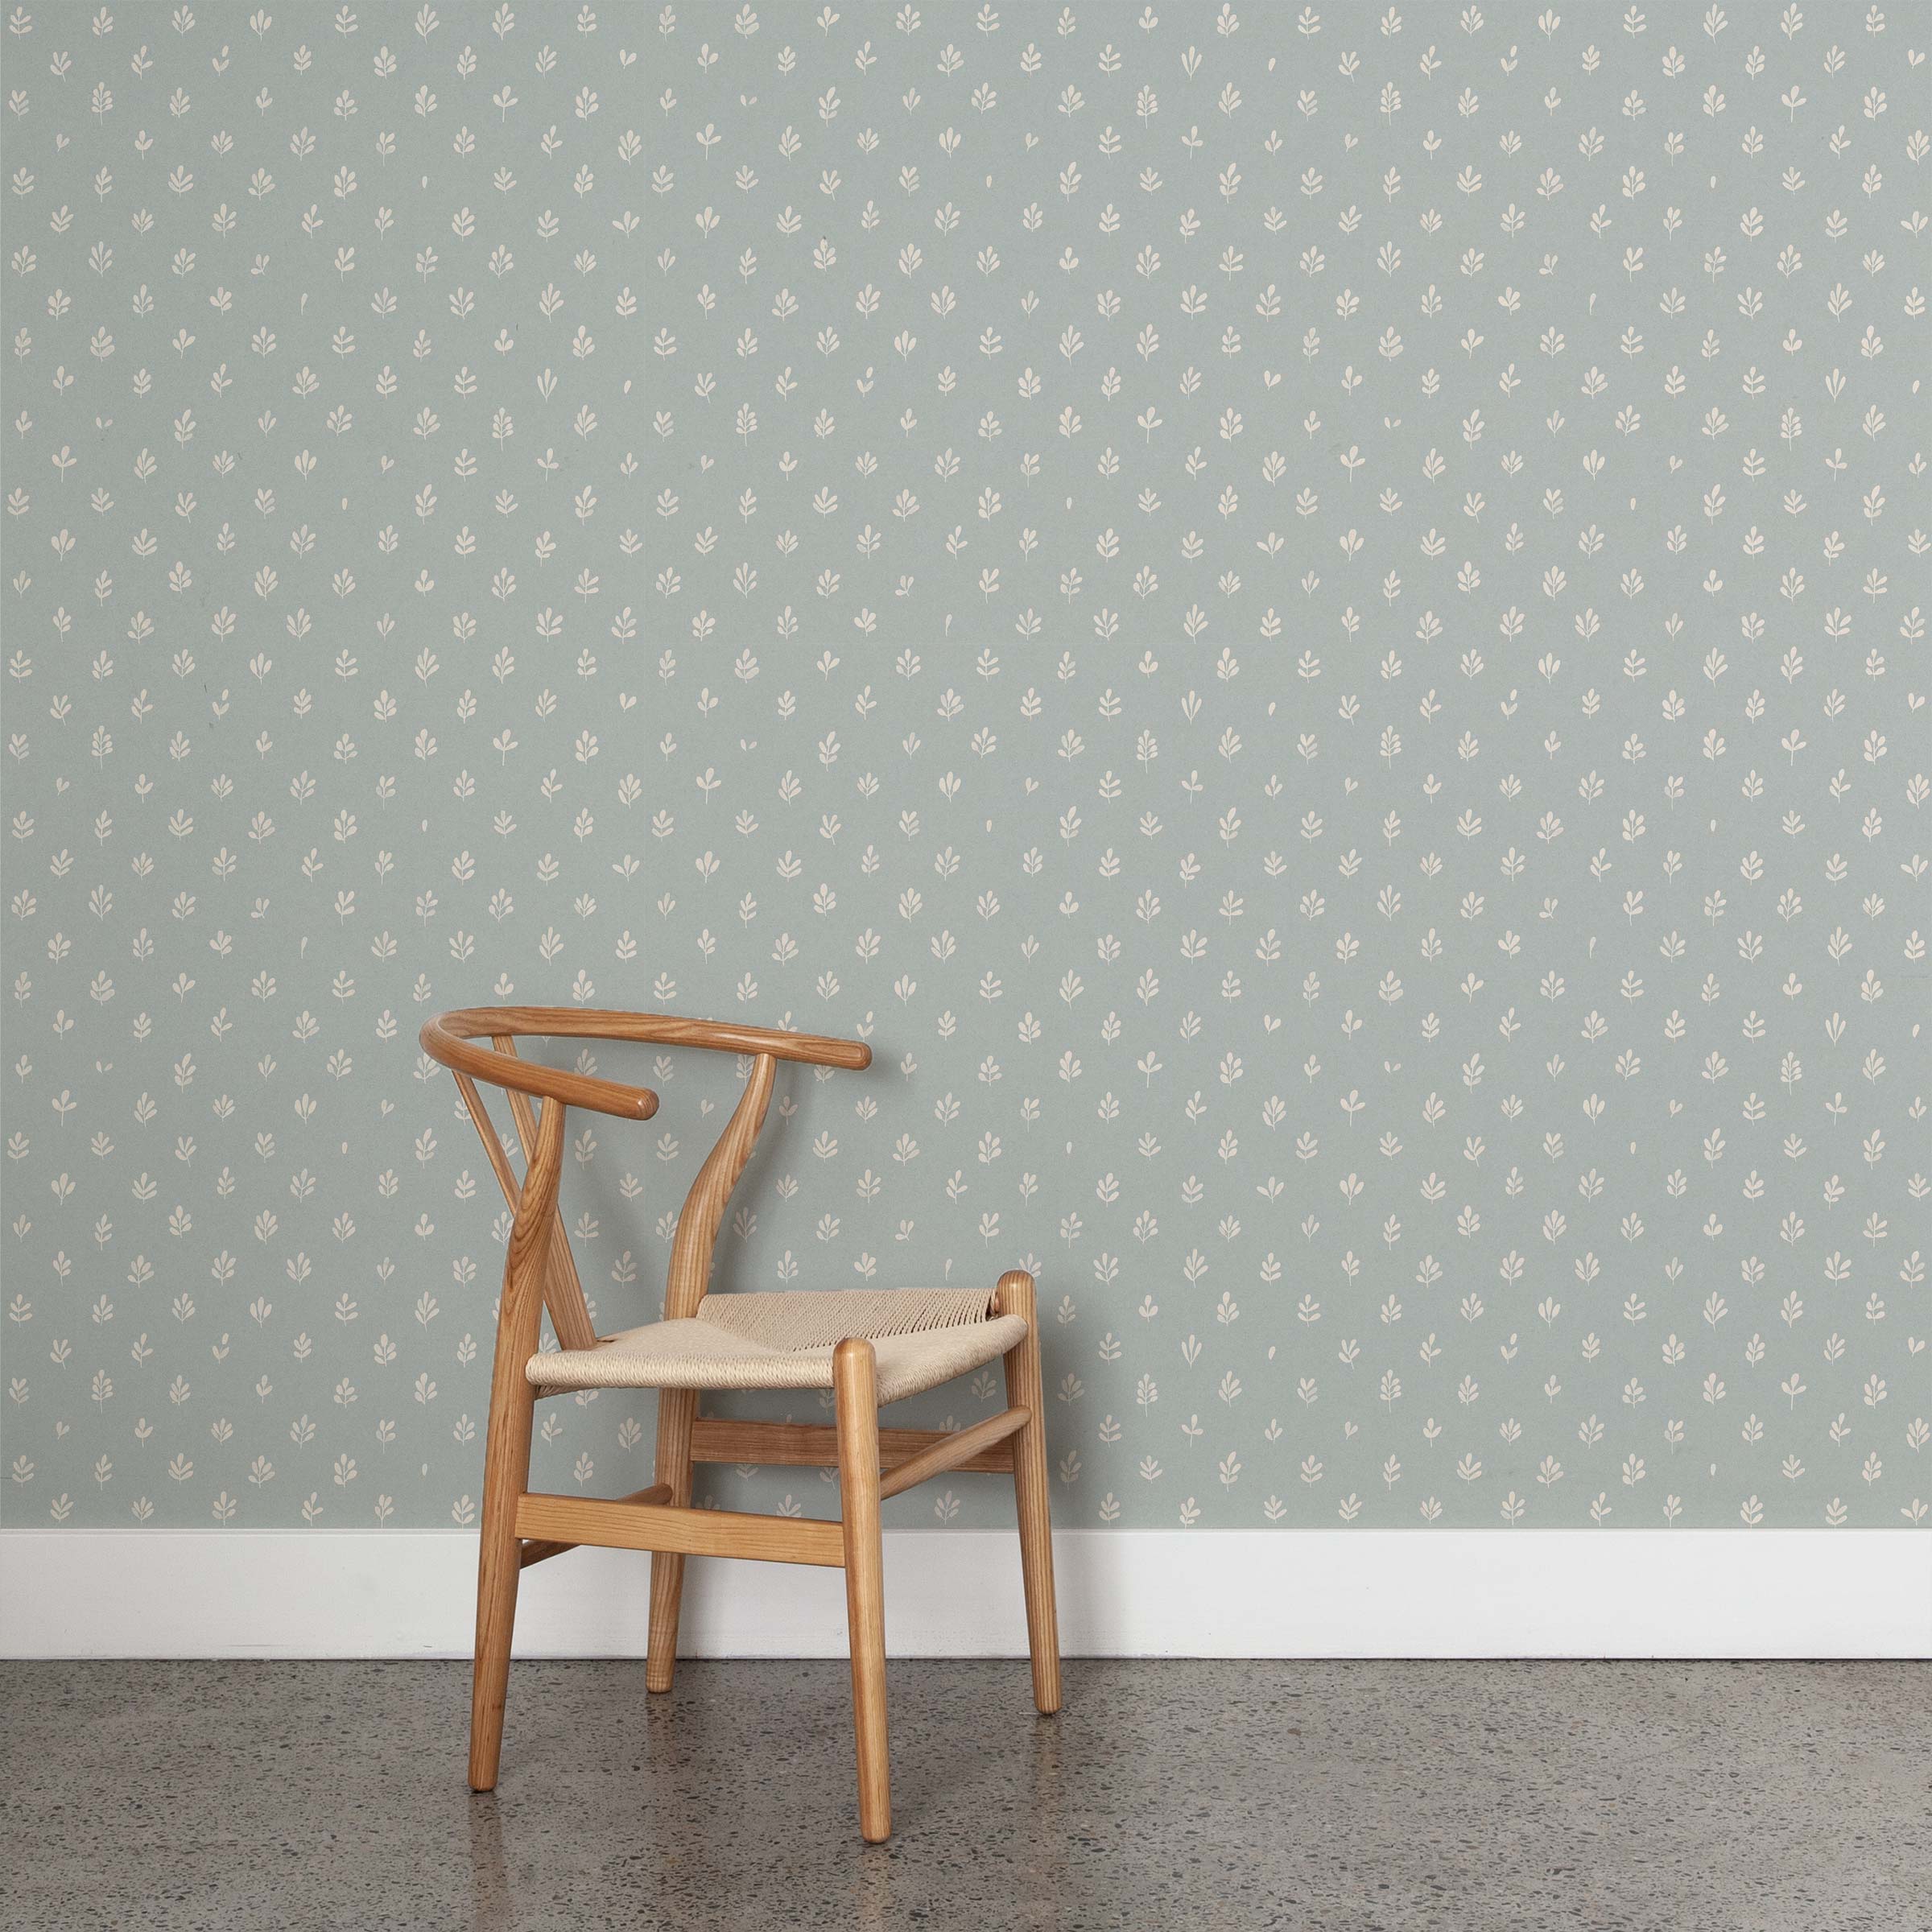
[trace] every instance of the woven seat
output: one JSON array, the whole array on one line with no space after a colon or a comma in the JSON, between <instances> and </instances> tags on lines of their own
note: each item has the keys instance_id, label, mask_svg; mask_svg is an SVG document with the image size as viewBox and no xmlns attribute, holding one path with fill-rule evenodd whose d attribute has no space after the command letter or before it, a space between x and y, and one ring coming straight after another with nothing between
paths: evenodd
<instances>
[{"instance_id":1,"label":"woven seat","mask_svg":"<svg viewBox=\"0 0 1932 1932\"><path fill-rule=\"evenodd\" d=\"M635 1387L725 1389L832 1389L834 1350L837 1342L854 1336L874 1343L878 1402L882 1405L922 1392L1001 1356L1026 1338L1028 1326L1019 1316L993 1315L990 1289L712 1293L700 1302L695 1317L654 1323L617 1333L592 1348L540 1352L529 1358L526 1376L536 1388Z\"/></svg>"}]
</instances>

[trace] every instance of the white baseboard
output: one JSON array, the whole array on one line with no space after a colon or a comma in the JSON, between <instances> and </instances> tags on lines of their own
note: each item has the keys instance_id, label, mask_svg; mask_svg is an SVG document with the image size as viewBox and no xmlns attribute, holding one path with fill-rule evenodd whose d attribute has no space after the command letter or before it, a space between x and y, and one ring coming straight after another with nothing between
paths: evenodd
<instances>
[{"instance_id":1,"label":"white baseboard","mask_svg":"<svg viewBox=\"0 0 1932 1932\"><path fill-rule=\"evenodd\" d=\"M1055 1536L1063 1649L1068 1656L1880 1657L1932 1656L1932 1535L1890 1530L1336 1530L1304 1531L1062 1531ZM457 1657L469 1653L476 1538L457 1531L236 1531L13 1529L0 1531L0 1656L191 1657ZM887 1646L894 1656L1022 1656L1025 1635L1015 1538L1009 1533L899 1531L886 1534ZM690 1656L830 1657L845 1653L841 1573L770 1564L695 1559L688 1567L681 1651ZM587 1548L532 1568L522 1579L516 1651L528 1656L641 1656L646 1637L648 1558Z\"/></svg>"}]
</instances>

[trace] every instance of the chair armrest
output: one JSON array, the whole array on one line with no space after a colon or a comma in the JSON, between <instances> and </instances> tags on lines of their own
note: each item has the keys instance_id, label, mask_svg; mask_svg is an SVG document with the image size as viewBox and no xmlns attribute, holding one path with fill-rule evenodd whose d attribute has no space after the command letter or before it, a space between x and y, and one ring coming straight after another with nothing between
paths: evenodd
<instances>
[{"instance_id":1,"label":"chair armrest","mask_svg":"<svg viewBox=\"0 0 1932 1932\"><path fill-rule=\"evenodd\" d=\"M658 1043L754 1055L857 1071L869 1067L872 1051L865 1042L727 1022L680 1018L675 1016L636 1014L620 1017L640 1023L640 1030L621 1037Z\"/></svg>"},{"instance_id":2,"label":"chair armrest","mask_svg":"<svg viewBox=\"0 0 1932 1932\"><path fill-rule=\"evenodd\" d=\"M419 1045L430 1057L460 1075L522 1094L632 1120L646 1121L656 1113L658 1098L653 1090L582 1074L546 1067L490 1046L477 1045L468 1034L467 1022L477 1015L460 1011L427 1020L419 1032Z\"/></svg>"},{"instance_id":3,"label":"chair armrest","mask_svg":"<svg viewBox=\"0 0 1932 1932\"><path fill-rule=\"evenodd\" d=\"M753 1026L619 1009L502 1006L452 1010L433 1022L455 1039L540 1034L563 1038L588 1038L728 1051L857 1070L870 1065L871 1050L865 1043Z\"/></svg>"}]
</instances>

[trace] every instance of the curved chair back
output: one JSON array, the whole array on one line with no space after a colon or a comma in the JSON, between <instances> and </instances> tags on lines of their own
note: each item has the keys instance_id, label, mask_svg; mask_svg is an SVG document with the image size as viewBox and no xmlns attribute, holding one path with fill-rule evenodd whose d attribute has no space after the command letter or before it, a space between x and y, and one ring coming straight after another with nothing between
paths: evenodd
<instances>
[{"instance_id":1,"label":"curved chair back","mask_svg":"<svg viewBox=\"0 0 1932 1932\"><path fill-rule=\"evenodd\" d=\"M747 1163L767 1111L779 1059L860 1071L870 1065L871 1051L864 1042L673 1016L595 1009L502 1006L456 1009L432 1018L420 1029L419 1042L426 1055L452 1070L507 1201L516 1210L523 1195L477 1088L479 1081L506 1089L527 1166L539 1145L535 1100L558 1107L580 1106L621 1118L644 1121L654 1116L659 1102L654 1090L584 1073L549 1068L522 1059L515 1051L517 1038L537 1035L693 1047L751 1055L754 1063L743 1094L693 1183L679 1214L667 1278L664 1318L691 1317L707 1290L717 1234L732 1191ZM559 1209L555 1211L543 1294L562 1347L590 1348L597 1341Z\"/></svg>"}]
</instances>

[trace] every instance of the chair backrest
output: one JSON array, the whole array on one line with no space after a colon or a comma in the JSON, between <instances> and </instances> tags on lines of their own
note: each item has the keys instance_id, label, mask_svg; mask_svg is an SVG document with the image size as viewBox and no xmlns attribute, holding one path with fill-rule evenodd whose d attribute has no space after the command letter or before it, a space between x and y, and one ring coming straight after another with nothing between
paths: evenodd
<instances>
[{"instance_id":1,"label":"chair backrest","mask_svg":"<svg viewBox=\"0 0 1932 1932\"><path fill-rule=\"evenodd\" d=\"M658 1097L651 1089L526 1063L515 1051L518 1036L541 1035L679 1046L751 1055L753 1065L737 1104L692 1183L679 1213L667 1276L664 1319L691 1317L707 1291L717 1235L731 1192L745 1167L767 1113L779 1059L861 1071L871 1063L865 1043L673 1016L602 1009L507 1007L457 1009L431 1018L421 1029L420 1044L429 1057L450 1067L507 1200L515 1210L523 1194L477 1088L478 1080L505 1088L527 1165L537 1146L538 1123L532 1099L559 1108L576 1105L640 1121L655 1114ZM595 1346L596 1335L559 1208L554 1214L543 1294L561 1345L568 1349Z\"/></svg>"}]
</instances>

